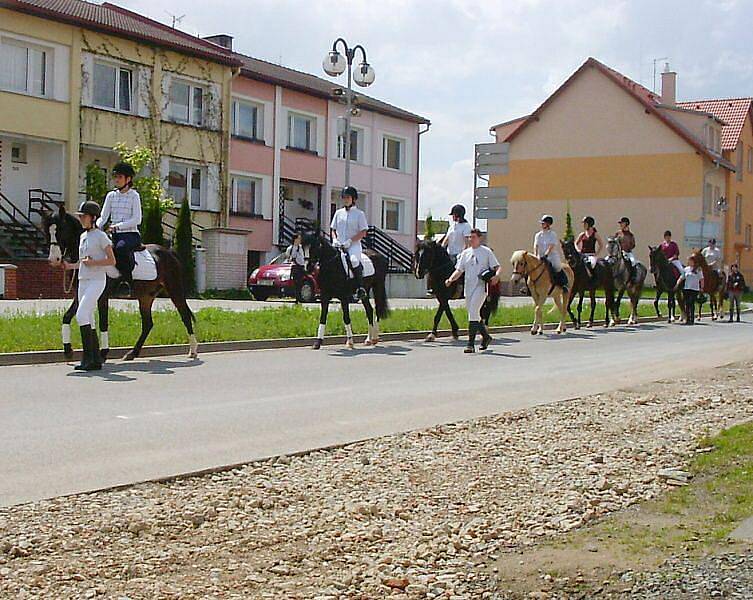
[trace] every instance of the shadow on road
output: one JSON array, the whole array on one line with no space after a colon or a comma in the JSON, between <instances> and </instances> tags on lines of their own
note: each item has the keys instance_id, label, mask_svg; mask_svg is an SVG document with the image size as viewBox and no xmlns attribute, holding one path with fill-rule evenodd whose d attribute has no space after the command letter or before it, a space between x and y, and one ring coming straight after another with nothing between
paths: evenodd
<instances>
[{"instance_id":1,"label":"shadow on road","mask_svg":"<svg viewBox=\"0 0 753 600\"><path fill-rule=\"evenodd\" d=\"M351 350L344 347L338 349L330 352L330 356L347 358L365 355L377 355L400 356L406 356L412 349L404 346L388 345L381 345L374 347L357 347Z\"/></svg>"},{"instance_id":2,"label":"shadow on road","mask_svg":"<svg viewBox=\"0 0 753 600\"><path fill-rule=\"evenodd\" d=\"M102 370L86 372L76 371L68 373L67 377L84 378L94 378L112 382L122 382L137 381L136 377L128 376L124 373L147 373L157 375L171 375L180 369L197 367L205 363L200 359L187 359L183 361L151 359L145 362L109 362L104 365Z\"/></svg>"}]
</instances>

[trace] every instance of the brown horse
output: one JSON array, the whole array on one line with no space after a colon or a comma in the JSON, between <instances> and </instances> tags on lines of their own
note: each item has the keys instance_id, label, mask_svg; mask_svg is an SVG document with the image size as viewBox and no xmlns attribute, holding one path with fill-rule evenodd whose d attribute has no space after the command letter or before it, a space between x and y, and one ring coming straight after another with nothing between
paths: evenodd
<instances>
[{"instance_id":1,"label":"brown horse","mask_svg":"<svg viewBox=\"0 0 753 600\"><path fill-rule=\"evenodd\" d=\"M695 260L697 266L701 268L703 275L703 285L702 294L707 294L710 302L711 316L712 320L716 320L724 315L724 299L726 295L726 277L710 267L707 262L701 251L695 250L691 255ZM703 302L699 302L698 320L700 320L702 312ZM702 300L704 296L698 295Z\"/></svg>"},{"instance_id":2,"label":"brown horse","mask_svg":"<svg viewBox=\"0 0 753 600\"><path fill-rule=\"evenodd\" d=\"M179 313L189 336L189 357L194 358L198 357L198 344L193 328L195 317L187 304L183 283L182 268L175 253L171 250L157 245L147 245L146 248L154 259L157 270L157 279L148 281L134 280L133 298L138 300L142 324L141 334L133 348L125 355L124 360L132 360L138 357L148 335L153 327L152 308L154 300L162 290L166 290ZM43 216L43 224L50 244L49 261L52 266L61 266L63 261L74 263L78 262L79 241L83 229L78 219L66 212L65 208L61 206L58 213L48 213ZM118 280L108 278L106 288L98 302L99 323L102 361L106 360L109 350L108 330L109 326L109 299ZM65 357L70 359L74 356L70 338L70 325L78 307L77 291L78 279L76 269L73 273L70 289L73 293L73 300L63 317L63 340Z\"/></svg>"}]
</instances>

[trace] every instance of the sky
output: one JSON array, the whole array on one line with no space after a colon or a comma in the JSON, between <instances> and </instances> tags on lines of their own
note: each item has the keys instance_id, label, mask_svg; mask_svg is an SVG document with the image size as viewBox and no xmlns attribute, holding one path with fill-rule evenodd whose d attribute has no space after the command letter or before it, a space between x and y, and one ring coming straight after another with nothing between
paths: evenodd
<instances>
[{"instance_id":1,"label":"sky","mask_svg":"<svg viewBox=\"0 0 753 600\"><path fill-rule=\"evenodd\" d=\"M189 2L182 0L115 0L111 1L167 24L184 14L178 28L203 36L224 33L235 36L235 50L324 77L321 60L339 35L353 45L362 43L376 72L376 80L366 93L431 119L431 130L421 137L419 215L444 216L455 202L472 208L474 143L493 141L489 133L490 126L531 112L591 55L652 89L654 58L659 73L666 61L678 74L678 100L753 95L753 38L749 35L753 16L753 0L632 0L628 1L540 0L273 0Z\"/></svg>"}]
</instances>

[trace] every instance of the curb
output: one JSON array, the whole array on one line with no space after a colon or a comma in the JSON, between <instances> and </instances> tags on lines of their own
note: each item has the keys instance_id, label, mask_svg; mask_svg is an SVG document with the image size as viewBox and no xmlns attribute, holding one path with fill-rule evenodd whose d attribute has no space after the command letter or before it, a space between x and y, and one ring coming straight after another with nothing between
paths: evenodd
<instances>
[{"instance_id":1,"label":"curb","mask_svg":"<svg viewBox=\"0 0 753 600\"><path fill-rule=\"evenodd\" d=\"M309 347L316 339L312 337L296 338L212 342L199 343L199 354L208 353ZM70 362L70 360L79 360L81 356L80 351L76 351L73 359L66 359L62 350L49 350L13 353L0 353L0 366L38 365ZM175 344L173 345L147 346L143 348L139 358L187 355L189 350L189 344ZM409 331L406 332L380 333L380 341L407 341L424 339L431 331ZM498 334L528 332L531 325L523 325L501 326L489 328L491 333ZM122 359L131 347L110 348L108 359ZM324 345L344 345L346 340L346 336L327 336L324 340ZM665 322L666 317L640 317L639 323ZM439 330L437 338L451 337L451 330ZM355 338L361 338L366 334L359 334ZM592 329L603 328L601 324ZM569 325L568 330L574 329Z\"/></svg>"}]
</instances>

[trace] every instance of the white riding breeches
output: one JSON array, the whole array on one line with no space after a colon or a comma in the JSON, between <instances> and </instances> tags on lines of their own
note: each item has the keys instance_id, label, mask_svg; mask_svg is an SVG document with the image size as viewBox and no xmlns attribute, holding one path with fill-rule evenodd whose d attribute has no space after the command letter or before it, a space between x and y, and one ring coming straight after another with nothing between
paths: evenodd
<instances>
[{"instance_id":1,"label":"white riding breeches","mask_svg":"<svg viewBox=\"0 0 753 600\"><path fill-rule=\"evenodd\" d=\"M487 297L486 285L476 285L473 290L465 289L465 300L469 321L481 321L481 309Z\"/></svg>"},{"instance_id":2,"label":"white riding breeches","mask_svg":"<svg viewBox=\"0 0 753 600\"><path fill-rule=\"evenodd\" d=\"M591 269L595 268L596 264L597 264L598 258L595 254L584 254L583 256L586 261Z\"/></svg>"},{"instance_id":3,"label":"white riding breeches","mask_svg":"<svg viewBox=\"0 0 753 600\"><path fill-rule=\"evenodd\" d=\"M678 270L681 275L684 271L684 266L680 260L679 259L675 259L671 261L670 261L672 265L674 265Z\"/></svg>"},{"instance_id":4,"label":"white riding breeches","mask_svg":"<svg viewBox=\"0 0 753 600\"><path fill-rule=\"evenodd\" d=\"M360 242L358 243L353 243L350 247L346 249L346 252L350 258L351 265L355 268L359 266L361 262L360 258L363 252L362 246Z\"/></svg>"},{"instance_id":5,"label":"white riding breeches","mask_svg":"<svg viewBox=\"0 0 753 600\"><path fill-rule=\"evenodd\" d=\"M89 279L79 280L78 285L78 308L76 314L76 320L79 326L92 325L94 321L94 311L96 310L98 301L105 289L106 285L106 278L99 279Z\"/></svg>"},{"instance_id":6,"label":"white riding breeches","mask_svg":"<svg viewBox=\"0 0 753 600\"><path fill-rule=\"evenodd\" d=\"M562 270L562 265L560 255L556 252L551 252L547 257L547 259L552 266L554 271L558 272Z\"/></svg>"},{"instance_id":7,"label":"white riding breeches","mask_svg":"<svg viewBox=\"0 0 753 600\"><path fill-rule=\"evenodd\" d=\"M629 260L632 266L635 267L637 263L637 260L633 252L624 252L624 255L627 260Z\"/></svg>"}]
</instances>

